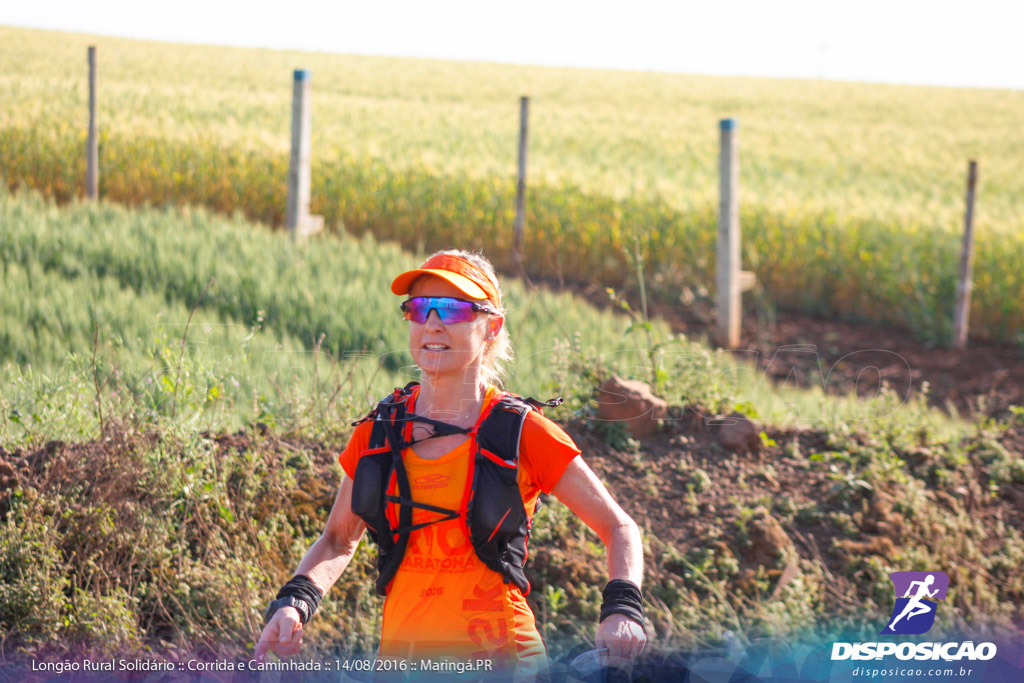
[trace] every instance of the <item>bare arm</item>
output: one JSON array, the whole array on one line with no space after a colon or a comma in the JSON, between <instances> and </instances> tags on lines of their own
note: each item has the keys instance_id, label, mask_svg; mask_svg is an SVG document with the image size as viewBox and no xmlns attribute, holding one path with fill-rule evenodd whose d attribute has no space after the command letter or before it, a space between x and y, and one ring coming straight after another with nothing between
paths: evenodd
<instances>
[{"instance_id":1,"label":"bare arm","mask_svg":"<svg viewBox=\"0 0 1024 683\"><path fill-rule=\"evenodd\" d=\"M351 511L352 480L344 476L323 533L306 552L295 573L306 575L325 594L341 575L352 559L365 529L365 522ZM285 607L278 610L264 628L254 653L257 660L262 661L268 649L283 655L297 654L301 645L302 627L298 612L294 607Z\"/></svg>"},{"instance_id":2,"label":"bare arm","mask_svg":"<svg viewBox=\"0 0 1024 683\"><path fill-rule=\"evenodd\" d=\"M571 461L558 483L552 490L556 497L565 504L593 530L598 534L607 549L609 579L626 579L641 587L643 575L643 562L641 538L637 525L612 498L602 483L581 458L577 457Z\"/></svg>"},{"instance_id":3,"label":"bare arm","mask_svg":"<svg viewBox=\"0 0 1024 683\"><path fill-rule=\"evenodd\" d=\"M365 524L362 519L353 513L351 508L352 490L352 479L344 476L323 533L306 552L295 573L308 576L325 595L341 575L352 559L365 529Z\"/></svg>"},{"instance_id":4,"label":"bare arm","mask_svg":"<svg viewBox=\"0 0 1024 683\"><path fill-rule=\"evenodd\" d=\"M607 548L609 578L629 580L640 587L643 574L643 561L642 540L637 525L614 500L597 477L580 457L573 459L552 492L598 534ZM647 640L644 626L620 614L612 614L599 624L595 640L597 646L607 648L610 660L633 657L643 651Z\"/></svg>"}]
</instances>

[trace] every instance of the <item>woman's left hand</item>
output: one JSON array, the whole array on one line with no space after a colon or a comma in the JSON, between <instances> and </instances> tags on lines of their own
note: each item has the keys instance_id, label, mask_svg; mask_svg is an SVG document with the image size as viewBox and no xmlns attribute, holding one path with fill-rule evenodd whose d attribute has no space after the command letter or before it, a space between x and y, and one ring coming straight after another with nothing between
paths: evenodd
<instances>
[{"instance_id":1,"label":"woman's left hand","mask_svg":"<svg viewBox=\"0 0 1024 683\"><path fill-rule=\"evenodd\" d=\"M607 647L609 659L626 659L635 657L642 652L646 644L647 638L643 627L634 621L620 614L612 614L599 624L596 637L596 647Z\"/></svg>"}]
</instances>

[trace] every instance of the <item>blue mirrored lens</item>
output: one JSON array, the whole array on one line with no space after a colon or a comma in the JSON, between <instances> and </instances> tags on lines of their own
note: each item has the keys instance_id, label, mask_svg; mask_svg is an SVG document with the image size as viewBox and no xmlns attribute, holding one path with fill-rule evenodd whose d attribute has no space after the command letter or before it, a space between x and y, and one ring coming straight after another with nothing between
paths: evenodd
<instances>
[{"instance_id":1,"label":"blue mirrored lens","mask_svg":"<svg viewBox=\"0 0 1024 683\"><path fill-rule=\"evenodd\" d=\"M402 307L406 319L421 324L426 322L432 309L436 311L442 322L446 324L473 320L475 316L474 303L447 297L416 297L403 302Z\"/></svg>"}]
</instances>

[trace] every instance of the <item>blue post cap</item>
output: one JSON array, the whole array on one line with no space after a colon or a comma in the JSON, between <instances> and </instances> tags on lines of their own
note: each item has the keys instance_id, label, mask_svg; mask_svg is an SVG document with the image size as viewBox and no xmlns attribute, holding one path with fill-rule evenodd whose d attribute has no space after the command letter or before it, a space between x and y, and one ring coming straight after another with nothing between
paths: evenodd
<instances>
[{"instance_id":1,"label":"blue post cap","mask_svg":"<svg viewBox=\"0 0 1024 683\"><path fill-rule=\"evenodd\" d=\"M730 118L726 119L722 119L720 122L720 129L723 131L730 131L735 129L738 125L738 121L734 118Z\"/></svg>"},{"instance_id":2,"label":"blue post cap","mask_svg":"<svg viewBox=\"0 0 1024 683\"><path fill-rule=\"evenodd\" d=\"M296 69L294 72L294 81L300 82L305 81L309 81L311 78L311 74L309 70L303 69Z\"/></svg>"}]
</instances>

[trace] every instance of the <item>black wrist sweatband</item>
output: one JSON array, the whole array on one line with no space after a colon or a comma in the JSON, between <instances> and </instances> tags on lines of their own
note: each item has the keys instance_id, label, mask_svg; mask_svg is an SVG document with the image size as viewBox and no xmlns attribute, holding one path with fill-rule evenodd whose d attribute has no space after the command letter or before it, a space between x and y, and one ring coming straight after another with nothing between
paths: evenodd
<instances>
[{"instance_id":1,"label":"black wrist sweatband","mask_svg":"<svg viewBox=\"0 0 1024 683\"><path fill-rule=\"evenodd\" d=\"M602 593L603 599L599 622L603 622L610 614L621 614L645 628L644 612L642 595L638 586L630 581L621 579L613 579L607 584Z\"/></svg>"},{"instance_id":2,"label":"black wrist sweatband","mask_svg":"<svg viewBox=\"0 0 1024 683\"><path fill-rule=\"evenodd\" d=\"M303 614L303 610L299 610L301 623L306 624L318 608L323 596L319 588L306 575L295 575L277 592L276 599L291 597L303 601L308 607L308 614Z\"/></svg>"}]
</instances>

